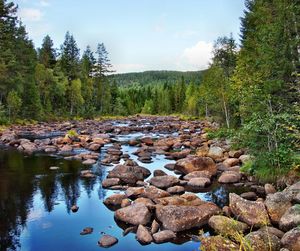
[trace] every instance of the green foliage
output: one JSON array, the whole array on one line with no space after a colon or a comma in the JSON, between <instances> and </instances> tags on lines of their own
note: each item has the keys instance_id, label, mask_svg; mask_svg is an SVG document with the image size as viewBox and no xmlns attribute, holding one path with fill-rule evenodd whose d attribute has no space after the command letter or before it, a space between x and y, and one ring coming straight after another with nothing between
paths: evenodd
<instances>
[{"instance_id":1,"label":"green foliage","mask_svg":"<svg viewBox=\"0 0 300 251\"><path fill-rule=\"evenodd\" d=\"M9 118L15 120L18 116L21 109L22 103L22 99L21 99L16 91L12 90L13 91L10 91L7 98L7 102Z\"/></svg>"},{"instance_id":2,"label":"green foliage","mask_svg":"<svg viewBox=\"0 0 300 251\"><path fill-rule=\"evenodd\" d=\"M69 130L66 135L68 137L78 137L78 133L74 130Z\"/></svg>"}]
</instances>

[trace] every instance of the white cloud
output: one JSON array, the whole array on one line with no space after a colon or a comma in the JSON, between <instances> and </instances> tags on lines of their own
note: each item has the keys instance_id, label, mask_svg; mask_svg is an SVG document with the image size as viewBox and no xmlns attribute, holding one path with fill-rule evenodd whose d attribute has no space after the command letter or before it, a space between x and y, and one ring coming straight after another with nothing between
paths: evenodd
<instances>
[{"instance_id":1,"label":"white cloud","mask_svg":"<svg viewBox=\"0 0 300 251\"><path fill-rule=\"evenodd\" d=\"M43 15L43 14L39 9L29 8L23 8L25 9L20 9L19 16L21 17L22 21L28 21L37 22L41 20Z\"/></svg>"},{"instance_id":2,"label":"white cloud","mask_svg":"<svg viewBox=\"0 0 300 251\"><path fill-rule=\"evenodd\" d=\"M51 4L46 0L42 0L38 3L43 7L47 7Z\"/></svg>"},{"instance_id":3,"label":"white cloud","mask_svg":"<svg viewBox=\"0 0 300 251\"><path fill-rule=\"evenodd\" d=\"M114 71L115 69L116 73L122 73L133 72L137 72L144 71L145 69L145 65L141 64L116 64L112 65L114 66Z\"/></svg>"},{"instance_id":4,"label":"white cloud","mask_svg":"<svg viewBox=\"0 0 300 251\"><path fill-rule=\"evenodd\" d=\"M200 40L197 44L191 47L184 49L184 50L180 57L179 56L177 67L186 70L202 70L207 68L209 64L212 57L213 44L209 42L201 41Z\"/></svg>"}]
</instances>

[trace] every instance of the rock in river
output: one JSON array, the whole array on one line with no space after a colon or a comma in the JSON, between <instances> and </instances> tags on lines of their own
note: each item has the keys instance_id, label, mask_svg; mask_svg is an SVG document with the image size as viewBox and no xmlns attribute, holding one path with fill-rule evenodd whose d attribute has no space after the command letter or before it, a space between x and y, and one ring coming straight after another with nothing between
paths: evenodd
<instances>
[{"instance_id":1,"label":"rock in river","mask_svg":"<svg viewBox=\"0 0 300 251\"><path fill-rule=\"evenodd\" d=\"M187 174L196 171L208 171L210 175L215 175L217 171L216 165L214 161L211 158L207 157L200 157L191 155L186 158L182 159L177 161L174 168L182 173Z\"/></svg>"},{"instance_id":2,"label":"rock in river","mask_svg":"<svg viewBox=\"0 0 300 251\"><path fill-rule=\"evenodd\" d=\"M176 238L176 234L172 231L168 230L163 230L165 231L156 232L158 233L153 234L153 238L156 243L162 243L170 241Z\"/></svg>"},{"instance_id":3,"label":"rock in river","mask_svg":"<svg viewBox=\"0 0 300 251\"><path fill-rule=\"evenodd\" d=\"M270 222L269 217L267 211L263 202L259 201L254 201L256 202L246 200L237 195L233 193L229 193L229 206L233 214L240 220L246 223L250 226L258 227L268 225Z\"/></svg>"},{"instance_id":4,"label":"rock in river","mask_svg":"<svg viewBox=\"0 0 300 251\"><path fill-rule=\"evenodd\" d=\"M142 225L139 225L137 230L136 237L139 242L143 244L147 244L151 243L153 239L151 234L148 230L147 228Z\"/></svg>"},{"instance_id":5,"label":"rock in river","mask_svg":"<svg viewBox=\"0 0 300 251\"><path fill-rule=\"evenodd\" d=\"M157 206L156 211L156 215L157 219L161 222L164 228L176 232L187 230L196 227L200 227L206 224L211 216L220 212L219 208L215 204L206 202L199 206L177 206L173 205L163 206Z\"/></svg>"},{"instance_id":6,"label":"rock in river","mask_svg":"<svg viewBox=\"0 0 300 251\"><path fill-rule=\"evenodd\" d=\"M239 182L241 178L241 174L237 172L233 171L225 171L225 173L224 171L220 177L219 176L218 182L221 183L234 183Z\"/></svg>"},{"instance_id":7,"label":"rock in river","mask_svg":"<svg viewBox=\"0 0 300 251\"><path fill-rule=\"evenodd\" d=\"M245 240L248 242L252 249L253 250L262 251L267 250L265 251L272 250L280 250L280 239L276 236L271 233L261 230L256 231L252 232L245 236Z\"/></svg>"},{"instance_id":8,"label":"rock in river","mask_svg":"<svg viewBox=\"0 0 300 251\"><path fill-rule=\"evenodd\" d=\"M229 237L235 237L237 233L243 234L249 227L247 224L243 223L227 217L226 216L216 215L210 218L208 222L209 226L214 229L215 232L222 235L222 236Z\"/></svg>"},{"instance_id":9,"label":"rock in river","mask_svg":"<svg viewBox=\"0 0 300 251\"><path fill-rule=\"evenodd\" d=\"M166 189L175 185L179 184L179 179L174 176L168 175L166 176L157 176L150 179L149 183L154 186L162 189Z\"/></svg>"},{"instance_id":10,"label":"rock in river","mask_svg":"<svg viewBox=\"0 0 300 251\"><path fill-rule=\"evenodd\" d=\"M148 208L144 204L140 203L135 203L127 207L123 208L120 209L115 212L115 218L118 220L134 225L145 225L150 222L151 218L151 214Z\"/></svg>"},{"instance_id":11,"label":"rock in river","mask_svg":"<svg viewBox=\"0 0 300 251\"><path fill-rule=\"evenodd\" d=\"M203 251L239 251L239 245L231 241L230 240L219 235L217 236L212 236L201 238L201 243L200 250Z\"/></svg>"},{"instance_id":12,"label":"rock in river","mask_svg":"<svg viewBox=\"0 0 300 251\"><path fill-rule=\"evenodd\" d=\"M118 242L118 239L112 236L108 235L103 235L98 242L98 244L102 247L106 247L104 248L110 247L114 245Z\"/></svg>"},{"instance_id":13,"label":"rock in river","mask_svg":"<svg viewBox=\"0 0 300 251\"><path fill-rule=\"evenodd\" d=\"M138 181L141 181L148 177L151 173L148 169L138 166L133 166L117 165L113 170L109 172L108 177L109 178L118 178L123 182L127 184L134 184Z\"/></svg>"}]
</instances>

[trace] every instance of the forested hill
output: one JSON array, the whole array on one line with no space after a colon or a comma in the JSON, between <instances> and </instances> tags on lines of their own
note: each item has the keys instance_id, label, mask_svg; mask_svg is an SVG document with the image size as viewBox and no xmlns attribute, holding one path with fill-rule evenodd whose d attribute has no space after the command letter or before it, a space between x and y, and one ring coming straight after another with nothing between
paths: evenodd
<instances>
[{"instance_id":1,"label":"forested hill","mask_svg":"<svg viewBox=\"0 0 300 251\"><path fill-rule=\"evenodd\" d=\"M136 83L138 83L142 85L147 84L155 84L174 83L183 77L186 82L195 81L193 82L199 83L205 70L203 71L189 71L185 72L179 71L149 71L132 73L114 74L110 75L109 78L110 79L115 82L119 85L128 85Z\"/></svg>"}]
</instances>

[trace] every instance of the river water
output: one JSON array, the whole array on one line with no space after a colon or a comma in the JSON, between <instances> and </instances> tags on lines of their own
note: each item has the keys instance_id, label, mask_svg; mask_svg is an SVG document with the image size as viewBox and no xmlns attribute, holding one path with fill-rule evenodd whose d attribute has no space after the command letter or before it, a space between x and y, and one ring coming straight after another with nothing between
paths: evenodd
<instances>
[{"instance_id":1,"label":"river water","mask_svg":"<svg viewBox=\"0 0 300 251\"><path fill-rule=\"evenodd\" d=\"M89 169L78 161L72 160L65 160L60 156L51 156L40 154L27 156L13 149L2 148L0 152L0 250L44 250L97 250L102 249L96 244L102 234L106 233L117 237L119 242L108 250L154 250L158 251L167 250L199 250L199 242L191 241L191 234L197 234L198 230L187 233L180 234L178 239L173 243L142 245L135 239L135 234L131 233L125 236L122 235L125 226L119 225L115 222L112 211L103 204L103 200L108 196L119 191L111 191L102 188L101 182L113 167L106 167L96 163L92 168L97 175L95 179L82 179L79 171ZM229 191L240 193L236 188L221 186L214 184L197 195L202 199L215 202L220 206L226 205ZM144 164L138 161L136 156L131 154L138 148L122 145L122 151L128 154L141 165L152 171L159 168L170 174L175 174L164 168L165 164L172 163L172 161L165 159L163 155L157 155L150 164ZM89 235L81 236L80 233L84 227L94 227L94 232ZM123 142L138 135L127 135L116 139ZM79 206L78 212L73 213L70 207L75 204ZM53 171L48 168L52 166L59 166L58 170ZM106 148L102 148L102 157Z\"/></svg>"}]
</instances>

